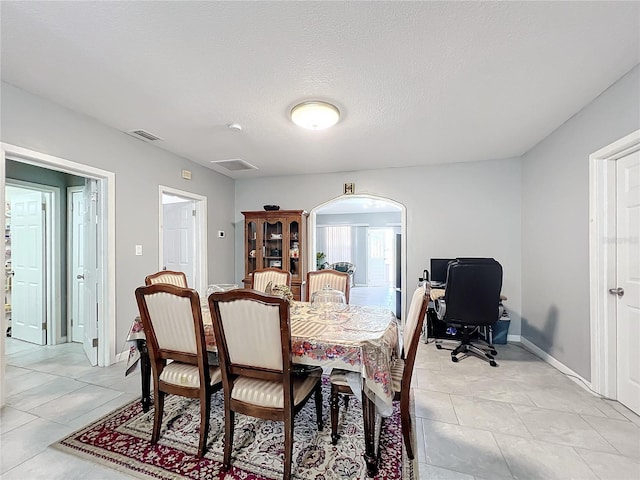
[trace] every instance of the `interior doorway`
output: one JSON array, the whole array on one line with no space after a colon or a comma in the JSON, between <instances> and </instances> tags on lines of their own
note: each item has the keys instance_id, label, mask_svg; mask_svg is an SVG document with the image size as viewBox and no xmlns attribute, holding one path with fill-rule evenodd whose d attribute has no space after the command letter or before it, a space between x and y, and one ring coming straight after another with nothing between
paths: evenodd
<instances>
[{"instance_id":1,"label":"interior doorway","mask_svg":"<svg viewBox=\"0 0 640 480\"><path fill-rule=\"evenodd\" d=\"M638 221L640 209L640 130L638 130L590 155L590 253L591 377L592 389L596 392L619 401L640 415L640 358L634 341L640 334L640 246L637 240L640 236L640 225Z\"/></svg>"},{"instance_id":2,"label":"interior doorway","mask_svg":"<svg viewBox=\"0 0 640 480\"><path fill-rule=\"evenodd\" d=\"M104 366L112 364L115 360L115 203L115 175L110 172L2 142L0 146L0 197L4 198L6 193L6 182L7 162L13 162L20 165L39 168L48 171L47 175L69 174L91 180L92 188L86 192L90 196L92 208L86 210L88 220L94 212L92 231L95 235L95 247L97 267L92 274L95 282L92 289L95 297L95 302L90 310L94 316L91 322L94 334L91 339L90 350L93 356L93 364ZM63 298L62 291L67 278L61 278L62 268L51 268L51 299ZM0 405L4 404L5 380L5 336L0 341ZM57 343L68 340L67 336L62 334L66 323L60 320L53 339ZM60 256L65 247L61 244L52 250L51 257ZM4 333L7 326L6 312L3 308L0 318ZM56 228L53 238L57 238L61 231L60 223L53 222L51 226ZM8 277L3 274L0 278L0 285L6 291ZM64 309L60 306L53 309L54 312ZM7 244L5 234L5 251Z\"/></svg>"},{"instance_id":3,"label":"interior doorway","mask_svg":"<svg viewBox=\"0 0 640 480\"><path fill-rule=\"evenodd\" d=\"M187 285L197 290L202 295L206 294L207 278L207 257L206 253L207 237L207 201L206 197L160 185L159 190L160 217L159 248L159 265L161 270L170 270L184 272L187 277Z\"/></svg>"},{"instance_id":4,"label":"interior doorway","mask_svg":"<svg viewBox=\"0 0 640 480\"><path fill-rule=\"evenodd\" d=\"M349 255L349 262L355 265L354 279L350 293L350 303L384 306L396 311L400 318L404 318L406 274L406 209L404 205L387 198L364 194L341 196L320 205L312 209L309 217L311 258L308 266L309 270L317 270L316 255L320 253L324 254L328 263L346 261L342 258L332 258L337 251L341 256ZM327 232L333 232L330 236Z\"/></svg>"}]
</instances>

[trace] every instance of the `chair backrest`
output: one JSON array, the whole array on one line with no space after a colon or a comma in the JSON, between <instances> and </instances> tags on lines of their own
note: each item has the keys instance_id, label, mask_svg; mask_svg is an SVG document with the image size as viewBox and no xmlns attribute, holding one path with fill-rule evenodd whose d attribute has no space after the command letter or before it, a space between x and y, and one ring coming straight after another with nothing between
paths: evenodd
<instances>
[{"instance_id":1,"label":"chair backrest","mask_svg":"<svg viewBox=\"0 0 640 480\"><path fill-rule=\"evenodd\" d=\"M292 282L292 276L290 272L275 268L267 268L254 271L252 277L252 284L251 288L264 293L268 284L272 281L272 286L279 285L284 285L291 288Z\"/></svg>"},{"instance_id":2,"label":"chair backrest","mask_svg":"<svg viewBox=\"0 0 640 480\"><path fill-rule=\"evenodd\" d=\"M163 270L153 274L149 275L145 278L145 285L162 284L168 284L186 288L188 287L187 282L186 274L182 272L174 271Z\"/></svg>"},{"instance_id":3,"label":"chair backrest","mask_svg":"<svg viewBox=\"0 0 640 480\"><path fill-rule=\"evenodd\" d=\"M447 281L444 298L446 305L446 310L443 320L447 322L472 325L489 325L495 323L499 317L499 306L503 272L501 265L494 258L460 258L449 264L448 270Z\"/></svg>"},{"instance_id":4,"label":"chair backrest","mask_svg":"<svg viewBox=\"0 0 640 480\"><path fill-rule=\"evenodd\" d=\"M411 377L417 351L425 317L427 313L430 297L430 287L427 283L416 289L412 297L404 328L403 339L403 348L402 357L405 363L402 382L403 388L410 388Z\"/></svg>"},{"instance_id":5,"label":"chair backrest","mask_svg":"<svg viewBox=\"0 0 640 480\"><path fill-rule=\"evenodd\" d=\"M340 272L333 270L319 270L317 271L308 271L307 276L306 300L310 301L313 293L322 289L328 285L333 289L341 291L345 294L346 303L349 304L350 277L348 273Z\"/></svg>"},{"instance_id":6,"label":"chair backrest","mask_svg":"<svg viewBox=\"0 0 640 480\"><path fill-rule=\"evenodd\" d=\"M209 375L204 328L199 296L195 290L162 283L136 288L135 294L154 371L161 361L168 359L199 366L201 371ZM201 385L208 385L202 382L206 379L201 378Z\"/></svg>"},{"instance_id":7,"label":"chair backrest","mask_svg":"<svg viewBox=\"0 0 640 480\"><path fill-rule=\"evenodd\" d=\"M285 386L285 390L290 389L291 359L291 342L289 308L289 302L282 298L247 289L238 289L226 292L214 293L209 296L209 302L224 384L228 388L236 376L242 376L275 381L282 381Z\"/></svg>"},{"instance_id":8,"label":"chair backrest","mask_svg":"<svg viewBox=\"0 0 640 480\"><path fill-rule=\"evenodd\" d=\"M402 357L406 358L407 352L411 345L419 323L424 322L424 316L426 313L429 301L429 296L430 288L427 284L423 284L414 291L410 304L408 313L406 318L403 336L403 348ZM421 331L422 327L420 324L419 331Z\"/></svg>"}]
</instances>

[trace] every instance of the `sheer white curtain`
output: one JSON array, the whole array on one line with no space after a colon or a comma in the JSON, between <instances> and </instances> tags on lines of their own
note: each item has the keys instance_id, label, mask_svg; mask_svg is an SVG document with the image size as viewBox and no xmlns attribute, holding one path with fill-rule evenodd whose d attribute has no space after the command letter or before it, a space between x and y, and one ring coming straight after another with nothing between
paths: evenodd
<instances>
[{"instance_id":1,"label":"sheer white curtain","mask_svg":"<svg viewBox=\"0 0 640 480\"><path fill-rule=\"evenodd\" d=\"M325 238L326 260L328 263L343 262L352 262L352 252L353 248L352 241L352 226L328 226L324 228L325 232Z\"/></svg>"}]
</instances>

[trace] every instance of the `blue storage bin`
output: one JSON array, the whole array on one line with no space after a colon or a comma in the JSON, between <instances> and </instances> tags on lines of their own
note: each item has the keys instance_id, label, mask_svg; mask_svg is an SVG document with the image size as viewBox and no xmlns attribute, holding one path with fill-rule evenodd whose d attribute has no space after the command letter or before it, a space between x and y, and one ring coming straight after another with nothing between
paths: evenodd
<instances>
[{"instance_id":1,"label":"blue storage bin","mask_svg":"<svg viewBox=\"0 0 640 480\"><path fill-rule=\"evenodd\" d=\"M507 342L508 331L510 324L510 319L508 314L505 309L504 313L499 320L492 326L492 334L493 344L506 344Z\"/></svg>"}]
</instances>

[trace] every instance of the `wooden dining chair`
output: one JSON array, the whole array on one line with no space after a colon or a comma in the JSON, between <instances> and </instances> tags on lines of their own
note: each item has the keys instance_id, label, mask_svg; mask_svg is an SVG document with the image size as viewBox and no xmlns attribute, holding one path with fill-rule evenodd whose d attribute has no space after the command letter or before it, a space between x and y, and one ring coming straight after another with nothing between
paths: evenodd
<instances>
[{"instance_id":1,"label":"wooden dining chair","mask_svg":"<svg viewBox=\"0 0 640 480\"><path fill-rule=\"evenodd\" d=\"M156 273L149 275L145 277L145 285L162 284L168 284L186 288L188 287L187 282L187 278L185 273L176 271L163 270Z\"/></svg>"},{"instance_id":2,"label":"wooden dining chair","mask_svg":"<svg viewBox=\"0 0 640 480\"><path fill-rule=\"evenodd\" d=\"M394 401L400 401L401 424L403 436L408 458L412 460L415 456L412 440L412 421L409 408L411 379L421 332L429 301L429 286L425 284L417 288L414 293L411 301L404 330L401 357L396 359L391 367L391 374L392 388L395 393ZM352 393L346 378L347 371L335 368L330 374L331 390L331 398L330 402L332 431L332 444L336 444L339 438L337 433L338 413L338 398L340 393Z\"/></svg>"},{"instance_id":3,"label":"wooden dining chair","mask_svg":"<svg viewBox=\"0 0 640 480\"><path fill-rule=\"evenodd\" d=\"M316 291L320 291L328 285L333 289L341 291L345 294L346 303L349 304L350 281L350 277L348 273L335 271L336 270L319 270L317 271L308 271L307 276L306 301L311 301L312 296Z\"/></svg>"},{"instance_id":4,"label":"wooden dining chair","mask_svg":"<svg viewBox=\"0 0 640 480\"><path fill-rule=\"evenodd\" d=\"M211 394L221 388L222 377L220 368L209 366L199 294L194 290L161 283L137 288L135 294L145 334L152 369L154 390L154 405L155 409L151 443L156 444L159 438L162 421L165 395L171 394L200 399L200 433L197 454L201 457L205 454L209 425Z\"/></svg>"},{"instance_id":5,"label":"wooden dining chair","mask_svg":"<svg viewBox=\"0 0 640 480\"><path fill-rule=\"evenodd\" d=\"M291 272L276 268L269 268L253 271L251 288L262 292L266 292L266 289L271 281L272 286L279 285L284 285L291 288L292 282L292 277Z\"/></svg>"},{"instance_id":6,"label":"wooden dining chair","mask_svg":"<svg viewBox=\"0 0 640 480\"><path fill-rule=\"evenodd\" d=\"M321 368L307 374L292 374L292 361L289 304L286 299L246 289L240 289L227 292L211 294L208 299L213 320L214 333L216 337L221 368L224 394L225 420L224 466L230 468L235 418L235 412L259 418L284 421L284 480L291 479L294 417L314 392L318 429L322 430Z\"/></svg>"}]
</instances>

